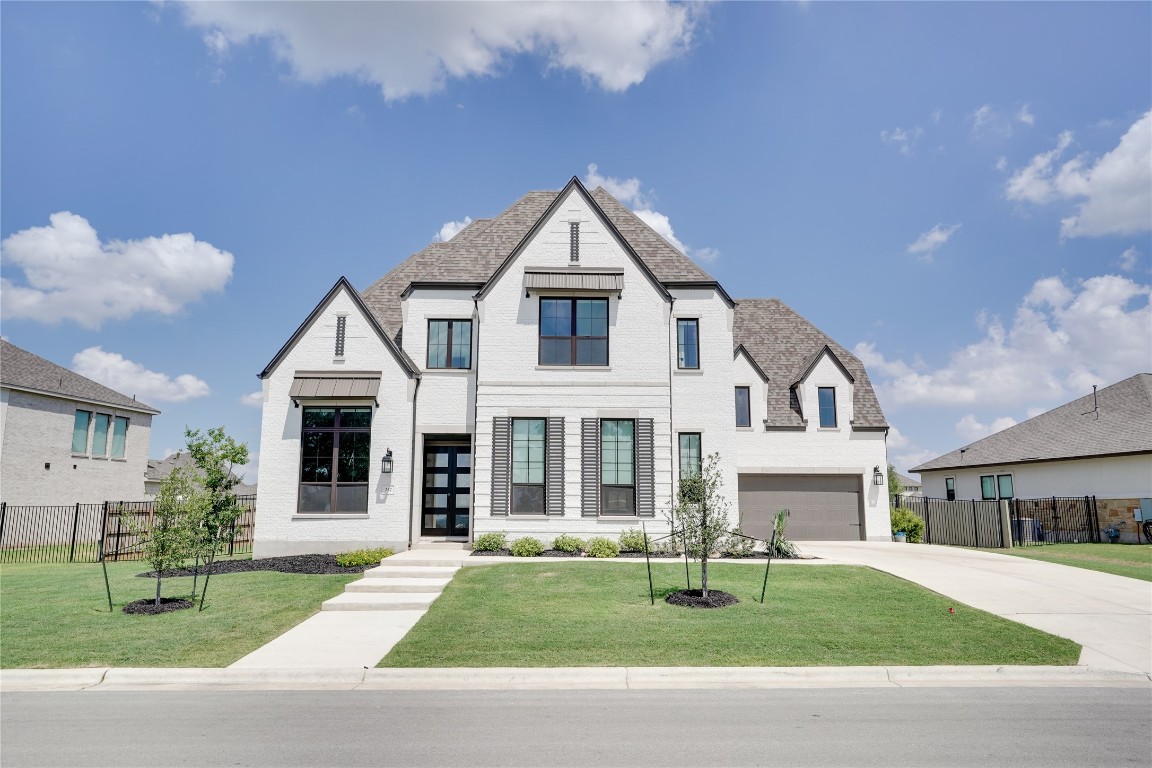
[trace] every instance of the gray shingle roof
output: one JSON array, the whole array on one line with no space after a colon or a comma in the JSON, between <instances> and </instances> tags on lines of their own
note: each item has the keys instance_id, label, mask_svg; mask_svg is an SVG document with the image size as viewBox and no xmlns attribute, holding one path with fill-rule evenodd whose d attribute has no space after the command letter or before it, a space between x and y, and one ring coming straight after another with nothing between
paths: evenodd
<instances>
[{"instance_id":1,"label":"gray shingle roof","mask_svg":"<svg viewBox=\"0 0 1152 768\"><path fill-rule=\"evenodd\" d=\"M1119 454L1152 452L1152 373L1141 373L1099 390L1094 399L1090 394L922 464L909 470L914 472L1059 459L1083 458Z\"/></svg>"},{"instance_id":2,"label":"gray shingle roof","mask_svg":"<svg viewBox=\"0 0 1152 768\"><path fill-rule=\"evenodd\" d=\"M852 354L778 299L739 299L736 306L733 333L735 344L742 345L768 377L768 410L767 427L802 428L805 422L796 409L791 387L797 375L803 371L827 345L855 380L853 400L854 428L887 428L887 423L863 364Z\"/></svg>"},{"instance_id":3,"label":"gray shingle roof","mask_svg":"<svg viewBox=\"0 0 1152 768\"><path fill-rule=\"evenodd\" d=\"M161 459L149 459L145 471L145 480L159 482L165 480L178 467L192 472L198 475L200 474L190 454L186 452L178 452ZM255 495L257 486L253 484L246 484L241 482L233 487L232 492L238 496Z\"/></svg>"},{"instance_id":4,"label":"gray shingle roof","mask_svg":"<svg viewBox=\"0 0 1152 768\"><path fill-rule=\"evenodd\" d=\"M9 387L31 390L68 399L81 400L144 413L159 414L158 410L27 351L5 340L0 339L0 384Z\"/></svg>"}]
</instances>

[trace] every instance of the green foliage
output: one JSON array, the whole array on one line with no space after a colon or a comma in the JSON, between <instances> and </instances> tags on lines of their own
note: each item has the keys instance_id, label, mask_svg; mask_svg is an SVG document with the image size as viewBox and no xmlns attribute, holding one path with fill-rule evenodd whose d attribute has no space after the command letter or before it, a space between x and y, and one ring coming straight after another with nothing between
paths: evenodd
<instances>
[{"instance_id":1,"label":"green foliage","mask_svg":"<svg viewBox=\"0 0 1152 768\"><path fill-rule=\"evenodd\" d=\"M775 522L775 535L773 540L768 543L768 550L773 558L799 558L799 552L793 543L786 538L785 532L789 515L789 510L781 510L776 513Z\"/></svg>"},{"instance_id":2,"label":"green foliage","mask_svg":"<svg viewBox=\"0 0 1152 768\"><path fill-rule=\"evenodd\" d=\"M901 532L905 533L907 542L912 543L920 543L924 532L925 524L923 520L912 511L906 508L899 507L892 509L890 515L893 533Z\"/></svg>"},{"instance_id":3,"label":"green foliage","mask_svg":"<svg viewBox=\"0 0 1152 768\"><path fill-rule=\"evenodd\" d=\"M640 529L627 529L620 534L619 542L621 551L632 552L641 552L645 551L646 538L647 540L648 548L651 549L651 541Z\"/></svg>"},{"instance_id":4,"label":"green foliage","mask_svg":"<svg viewBox=\"0 0 1152 768\"><path fill-rule=\"evenodd\" d=\"M246 444L238 443L226 433L223 427L209 428L206 435L186 427L185 431L186 445L199 474L199 481L208 497L208 505L202 512L196 545L196 553L210 562L220 545L226 543L232 535L232 525L242 512L242 508L237 502L233 489L241 480L233 472L234 467L248 463L248 450Z\"/></svg>"},{"instance_id":5,"label":"green foliage","mask_svg":"<svg viewBox=\"0 0 1152 768\"><path fill-rule=\"evenodd\" d=\"M391 548L381 547L383 548L361 549L337 554L335 558L338 565L348 567L379 564L381 560L396 554Z\"/></svg>"},{"instance_id":6,"label":"green foliage","mask_svg":"<svg viewBox=\"0 0 1152 768\"><path fill-rule=\"evenodd\" d=\"M904 489L903 485L900 481L895 466L890 463L887 466L887 472L888 492L889 496L897 495L902 493Z\"/></svg>"},{"instance_id":7,"label":"green foliage","mask_svg":"<svg viewBox=\"0 0 1152 768\"><path fill-rule=\"evenodd\" d=\"M577 537L567 534L562 534L556 537L553 543L552 549L562 552L569 553L575 553L582 552L586 545L585 541Z\"/></svg>"},{"instance_id":8,"label":"green foliage","mask_svg":"<svg viewBox=\"0 0 1152 768\"><path fill-rule=\"evenodd\" d=\"M724 541L722 553L731 558L746 558L752 556L755 545L755 541L744 537L740 528L736 527L730 533Z\"/></svg>"},{"instance_id":9,"label":"green foliage","mask_svg":"<svg viewBox=\"0 0 1152 768\"><path fill-rule=\"evenodd\" d=\"M537 557L541 555L545 548L542 542L535 538L531 537L523 537L516 540L511 544L510 553L516 557Z\"/></svg>"},{"instance_id":10,"label":"green foliage","mask_svg":"<svg viewBox=\"0 0 1152 768\"><path fill-rule=\"evenodd\" d=\"M195 553L198 540L199 524L209 504L209 499L189 472L177 467L163 481L153 505L153 514L150 522L145 516L121 512L121 526L141 542L140 552L156 573L155 605L160 605L163 572L178 567Z\"/></svg>"},{"instance_id":11,"label":"green foliage","mask_svg":"<svg viewBox=\"0 0 1152 768\"><path fill-rule=\"evenodd\" d=\"M480 536L473 542L473 551L499 551L507 548L507 535L503 532L490 532Z\"/></svg>"},{"instance_id":12,"label":"green foliage","mask_svg":"<svg viewBox=\"0 0 1152 768\"><path fill-rule=\"evenodd\" d=\"M717 452L706 457L700 474L680 480L680 493L674 504L670 519L673 528L682 530L682 545L689 556L700 561L701 569L701 591L704 597L708 597L708 561L712 554L720 550L723 542L727 538L731 503L720 493L723 483L719 466L720 457Z\"/></svg>"},{"instance_id":13,"label":"green foliage","mask_svg":"<svg viewBox=\"0 0 1152 768\"><path fill-rule=\"evenodd\" d=\"M600 558L613 558L618 556L620 552L620 548L618 544L604 537L594 537L589 539L587 543L586 552L589 557Z\"/></svg>"}]
</instances>

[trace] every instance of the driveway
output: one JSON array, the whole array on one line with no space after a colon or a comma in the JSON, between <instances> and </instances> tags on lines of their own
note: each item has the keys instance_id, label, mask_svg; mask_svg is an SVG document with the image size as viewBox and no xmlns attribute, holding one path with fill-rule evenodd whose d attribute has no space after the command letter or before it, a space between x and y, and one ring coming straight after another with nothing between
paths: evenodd
<instances>
[{"instance_id":1,"label":"driveway","mask_svg":"<svg viewBox=\"0 0 1152 768\"><path fill-rule=\"evenodd\" d=\"M801 551L832 562L869 566L921 585L957 601L1079 643L1083 648L1079 664L1152 675L1152 583L1105 573L1010 556L943 546L899 544L886 542L800 542Z\"/></svg>"}]
</instances>

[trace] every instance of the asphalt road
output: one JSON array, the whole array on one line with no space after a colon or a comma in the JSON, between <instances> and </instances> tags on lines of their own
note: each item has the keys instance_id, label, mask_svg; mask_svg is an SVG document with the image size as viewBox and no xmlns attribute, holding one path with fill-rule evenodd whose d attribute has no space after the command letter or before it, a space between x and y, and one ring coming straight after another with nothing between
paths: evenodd
<instances>
[{"instance_id":1,"label":"asphalt road","mask_svg":"<svg viewBox=\"0 0 1152 768\"><path fill-rule=\"evenodd\" d=\"M1152 688L962 688L627 691L213 692L89 692L13 693L0 696L0 760L5 768L29 766L629 766L758 766L1152 766Z\"/></svg>"}]
</instances>

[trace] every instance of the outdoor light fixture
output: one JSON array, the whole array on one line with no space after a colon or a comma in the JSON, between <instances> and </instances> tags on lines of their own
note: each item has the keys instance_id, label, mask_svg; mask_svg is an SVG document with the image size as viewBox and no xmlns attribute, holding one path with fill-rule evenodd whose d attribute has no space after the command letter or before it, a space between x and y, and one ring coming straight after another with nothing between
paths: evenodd
<instances>
[{"instance_id":1,"label":"outdoor light fixture","mask_svg":"<svg viewBox=\"0 0 1152 768\"><path fill-rule=\"evenodd\" d=\"M391 449L389 448L382 460L381 470L383 474L391 474L393 471L393 455Z\"/></svg>"},{"instance_id":2,"label":"outdoor light fixture","mask_svg":"<svg viewBox=\"0 0 1152 768\"><path fill-rule=\"evenodd\" d=\"M875 485L879 486L883 486L885 482L884 476L877 464L874 468L873 481Z\"/></svg>"}]
</instances>

